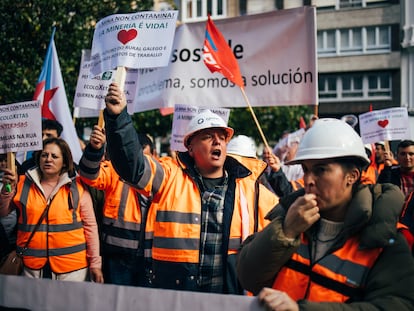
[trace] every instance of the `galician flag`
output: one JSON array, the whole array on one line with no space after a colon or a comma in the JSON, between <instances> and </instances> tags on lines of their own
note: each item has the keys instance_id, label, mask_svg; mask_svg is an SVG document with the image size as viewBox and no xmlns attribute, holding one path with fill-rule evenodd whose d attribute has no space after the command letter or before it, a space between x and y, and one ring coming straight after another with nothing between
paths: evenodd
<instances>
[{"instance_id":1,"label":"galician flag","mask_svg":"<svg viewBox=\"0 0 414 311\"><path fill-rule=\"evenodd\" d=\"M209 14L208 17L205 34L203 53L204 63L212 73L218 71L229 80L244 89L244 82L240 72L238 63L230 47L223 36L212 21Z\"/></svg>"},{"instance_id":2,"label":"galician flag","mask_svg":"<svg viewBox=\"0 0 414 311\"><path fill-rule=\"evenodd\" d=\"M61 137L67 142L71 149L73 158L76 163L79 163L82 153L79 141L74 124L72 120L62 76L57 52L54 40L55 29L54 27L40 75L37 83L33 100L40 100L42 107L42 118L51 119L56 120L62 124L63 130Z\"/></svg>"}]
</instances>

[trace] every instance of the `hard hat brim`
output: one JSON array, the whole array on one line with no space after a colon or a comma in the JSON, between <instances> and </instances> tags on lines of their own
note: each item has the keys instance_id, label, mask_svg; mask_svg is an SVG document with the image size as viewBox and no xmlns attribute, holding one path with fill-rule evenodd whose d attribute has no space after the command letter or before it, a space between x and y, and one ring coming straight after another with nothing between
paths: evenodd
<instances>
[{"instance_id":1,"label":"hard hat brim","mask_svg":"<svg viewBox=\"0 0 414 311\"><path fill-rule=\"evenodd\" d=\"M229 127L212 127L208 128L204 128L190 133L185 136L183 142L185 147L188 148L190 142L192 138L198 134L200 132L207 129L224 129L226 132L227 133L226 142L229 142L232 137L233 137L234 133L234 129Z\"/></svg>"},{"instance_id":2,"label":"hard hat brim","mask_svg":"<svg viewBox=\"0 0 414 311\"><path fill-rule=\"evenodd\" d=\"M305 161L310 160L325 160L329 159L346 158L346 157L353 158L357 158L361 160L366 166L370 163L368 159L367 158L355 155L342 155L327 157L327 155L325 154L314 154L311 156L299 156L290 161L285 162L284 164L288 165L292 165L301 164Z\"/></svg>"}]
</instances>

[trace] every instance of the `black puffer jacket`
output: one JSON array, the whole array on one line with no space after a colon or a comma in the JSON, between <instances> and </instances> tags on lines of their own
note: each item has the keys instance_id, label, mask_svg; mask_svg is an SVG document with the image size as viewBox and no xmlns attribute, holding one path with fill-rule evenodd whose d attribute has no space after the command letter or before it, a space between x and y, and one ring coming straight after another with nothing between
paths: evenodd
<instances>
[{"instance_id":1,"label":"black puffer jacket","mask_svg":"<svg viewBox=\"0 0 414 311\"><path fill-rule=\"evenodd\" d=\"M297 301L301 310L414 310L414 262L403 236L397 232L396 225L403 202L403 197L398 187L391 184L360 186L349 205L344 228L337 243L333 245L329 253L343 246L348 237L358 234L361 238L360 248L383 248L382 254L378 258L367 278L365 294L363 298L348 304L329 302L310 302L306 300ZM249 237L243 244L237 259L237 270L240 282L245 289L257 293L264 287L271 287L278 271L290 258L299 246L301 240L290 241L284 237L282 226L286 208L282 204L289 206L298 195L303 195L303 190L298 190L279 205L268 215L274 219L264 230ZM304 234L312 235L316 224Z\"/></svg>"}]
</instances>

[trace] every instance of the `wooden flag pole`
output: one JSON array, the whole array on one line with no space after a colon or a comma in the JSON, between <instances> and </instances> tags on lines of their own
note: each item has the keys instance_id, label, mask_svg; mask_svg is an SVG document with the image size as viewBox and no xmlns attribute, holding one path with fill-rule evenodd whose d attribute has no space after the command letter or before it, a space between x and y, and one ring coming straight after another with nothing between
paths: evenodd
<instances>
[{"instance_id":1,"label":"wooden flag pole","mask_svg":"<svg viewBox=\"0 0 414 311\"><path fill-rule=\"evenodd\" d=\"M252 107L244 90L244 88L240 87L241 91L246 102L252 115L258 129L266 148L270 149L269 145L265 136L257 119Z\"/></svg>"},{"instance_id":2,"label":"wooden flag pole","mask_svg":"<svg viewBox=\"0 0 414 311\"><path fill-rule=\"evenodd\" d=\"M314 110L314 114L317 118L318 116L318 105L315 105Z\"/></svg>"},{"instance_id":3,"label":"wooden flag pole","mask_svg":"<svg viewBox=\"0 0 414 311\"><path fill-rule=\"evenodd\" d=\"M16 172L15 159L15 154L12 152L7 152L7 168L11 170L15 173ZM10 184L6 184L5 187L6 191L10 193L11 191L11 186Z\"/></svg>"},{"instance_id":4,"label":"wooden flag pole","mask_svg":"<svg viewBox=\"0 0 414 311\"><path fill-rule=\"evenodd\" d=\"M386 152L390 152L390 148L389 141L388 140L384 140L384 147Z\"/></svg>"},{"instance_id":5,"label":"wooden flag pole","mask_svg":"<svg viewBox=\"0 0 414 311\"><path fill-rule=\"evenodd\" d=\"M118 66L115 75L114 82L116 82L118 84L121 91L122 92L124 91L124 87L126 76L126 67L122 66ZM98 122L98 126L102 128L104 127L104 123L103 110L100 110Z\"/></svg>"}]
</instances>

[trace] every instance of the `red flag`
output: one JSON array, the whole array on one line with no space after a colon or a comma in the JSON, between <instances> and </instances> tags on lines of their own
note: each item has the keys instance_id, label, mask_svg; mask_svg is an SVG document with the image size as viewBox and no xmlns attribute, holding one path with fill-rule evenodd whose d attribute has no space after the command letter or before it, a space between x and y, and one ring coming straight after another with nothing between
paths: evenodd
<instances>
[{"instance_id":1,"label":"red flag","mask_svg":"<svg viewBox=\"0 0 414 311\"><path fill-rule=\"evenodd\" d=\"M299 128L302 129L306 129L307 126L305 121L303 117L301 115L299 123Z\"/></svg>"},{"instance_id":2,"label":"red flag","mask_svg":"<svg viewBox=\"0 0 414 311\"><path fill-rule=\"evenodd\" d=\"M224 38L211 19L209 14L206 26L203 54L204 62L208 68L212 73L218 71L229 80L242 88L244 87L244 82L239 69L238 63L231 49Z\"/></svg>"},{"instance_id":3,"label":"red flag","mask_svg":"<svg viewBox=\"0 0 414 311\"><path fill-rule=\"evenodd\" d=\"M162 116L166 116L171 114L174 113L174 107L163 107L159 108L160 113Z\"/></svg>"},{"instance_id":4,"label":"red flag","mask_svg":"<svg viewBox=\"0 0 414 311\"><path fill-rule=\"evenodd\" d=\"M42 107L42 118L53 119L61 123L63 127L63 131L61 136L69 145L75 162L79 162L82 153L79 141L73 121L68 102L62 76L56 48L54 41L54 36L55 30L54 28L52 34L47 52L38 81L33 99L36 100L40 100Z\"/></svg>"},{"instance_id":5,"label":"red flag","mask_svg":"<svg viewBox=\"0 0 414 311\"><path fill-rule=\"evenodd\" d=\"M373 111L373 107L371 103L369 106L369 112L372 112Z\"/></svg>"}]
</instances>

